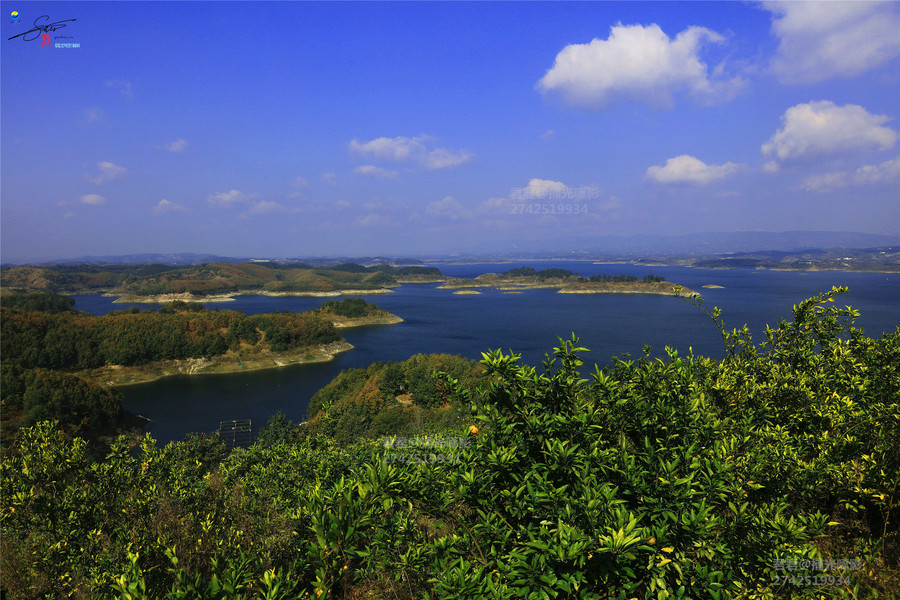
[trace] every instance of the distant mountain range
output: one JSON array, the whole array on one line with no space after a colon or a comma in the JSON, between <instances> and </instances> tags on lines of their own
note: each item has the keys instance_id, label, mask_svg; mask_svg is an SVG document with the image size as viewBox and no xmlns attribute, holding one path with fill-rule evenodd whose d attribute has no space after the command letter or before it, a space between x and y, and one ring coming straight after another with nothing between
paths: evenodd
<instances>
[{"instance_id":1,"label":"distant mountain range","mask_svg":"<svg viewBox=\"0 0 900 600\"><path fill-rule=\"evenodd\" d=\"M676 255L702 255L765 251L790 251L810 249L851 248L867 248L900 245L900 236L844 232L810 231L763 232L749 231L745 232L717 232L671 235L652 235L610 236L563 238L541 242L523 244L515 251L536 254L552 253L557 255L563 252L575 251L593 254L612 254L636 256L655 255L667 256Z\"/></svg>"},{"instance_id":2,"label":"distant mountain range","mask_svg":"<svg viewBox=\"0 0 900 600\"><path fill-rule=\"evenodd\" d=\"M214 262L250 262L254 261L301 262L314 265L353 262L367 265L378 264L413 265L436 259L446 260L460 257L485 259L503 257L557 258L630 257L636 258L686 256L702 256L772 251L795 252L814 249L900 247L900 236L830 231L797 231L775 232L748 231L744 232L717 232L674 235L584 236L522 242L514 247L503 247L486 242L483 246L462 249L450 255L432 255L413 258L401 256L360 256L278 258L262 256L242 257L195 253L150 253L119 255L89 256L43 262L38 264L129 264L154 263L174 265L196 265Z\"/></svg>"}]
</instances>

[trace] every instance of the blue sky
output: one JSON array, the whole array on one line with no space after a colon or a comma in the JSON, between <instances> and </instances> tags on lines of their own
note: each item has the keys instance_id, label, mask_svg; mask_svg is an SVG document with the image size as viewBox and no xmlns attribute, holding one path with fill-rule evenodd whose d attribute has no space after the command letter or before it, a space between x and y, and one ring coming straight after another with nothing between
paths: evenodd
<instances>
[{"instance_id":1,"label":"blue sky","mask_svg":"<svg viewBox=\"0 0 900 600\"><path fill-rule=\"evenodd\" d=\"M294 2L3 2L0 80L0 260L16 262L143 252L198 252L237 256L430 254L528 246L547 240L614 235L739 231L834 230L900 235L900 3L576 2L400 2L332 3ZM77 19L50 33L50 47L18 35L32 29L37 24Z\"/></svg>"}]
</instances>

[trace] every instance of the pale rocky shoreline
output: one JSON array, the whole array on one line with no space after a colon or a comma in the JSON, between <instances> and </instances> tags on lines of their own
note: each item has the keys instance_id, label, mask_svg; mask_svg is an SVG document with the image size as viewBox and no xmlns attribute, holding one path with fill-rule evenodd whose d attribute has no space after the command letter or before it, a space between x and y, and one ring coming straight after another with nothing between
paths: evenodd
<instances>
[{"instance_id":1,"label":"pale rocky shoreline","mask_svg":"<svg viewBox=\"0 0 900 600\"><path fill-rule=\"evenodd\" d=\"M236 301L236 296L303 297L326 297L375 295L389 293L393 293L393 289L373 289L371 290L343 290L323 292L277 292L262 290L243 291L226 294L199 296L189 293L179 293L150 295L120 294L112 291L102 294L108 297L119 296L113 303L156 304L164 304L175 301L211 303Z\"/></svg>"},{"instance_id":2,"label":"pale rocky shoreline","mask_svg":"<svg viewBox=\"0 0 900 600\"><path fill-rule=\"evenodd\" d=\"M78 374L86 379L102 385L123 386L149 382L175 375L190 375L246 372L285 367L286 366L331 361L339 354L355 348L348 342L342 340L328 344L306 348L293 352L276 353L268 352L242 357L232 353L215 357L160 361L138 366L109 365L95 369L86 370Z\"/></svg>"},{"instance_id":3,"label":"pale rocky shoreline","mask_svg":"<svg viewBox=\"0 0 900 600\"><path fill-rule=\"evenodd\" d=\"M466 294L479 293L473 288L484 289L495 289L505 292L519 292L529 289L556 289L557 293L570 294L632 294L673 295L673 289L677 284L665 281L652 283L632 282L597 282L571 283L564 280L533 282L521 282L514 279L501 278L496 274L490 273L473 279L457 278L448 278L447 282L436 289L456 290L453 294ZM683 287L678 295L685 296L696 294L693 290Z\"/></svg>"}]
</instances>

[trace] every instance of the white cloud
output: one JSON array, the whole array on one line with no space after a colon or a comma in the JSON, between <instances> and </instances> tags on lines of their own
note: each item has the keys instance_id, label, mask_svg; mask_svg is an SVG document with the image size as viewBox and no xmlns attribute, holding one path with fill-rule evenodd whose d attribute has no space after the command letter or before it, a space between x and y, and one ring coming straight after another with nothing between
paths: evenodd
<instances>
[{"instance_id":1,"label":"white cloud","mask_svg":"<svg viewBox=\"0 0 900 600\"><path fill-rule=\"evenodd\" d=\"M688 155L682 155L668 159L664 166L652 166L647 169L646 174L647 178L666 184L687 184L706 185L731 175L738 169L739 165L729 162L719 165L708 165L696 158Z\"/></svg>"},{"instance_id":2,"label":"white cloud","mask_svg":"<svg viewBox=\"0 0 900 600\"><path fill-rule=\"evenodd\" d=\"M97 163L98 170L98 174L92 177L86 175L87 179L92 182L99 185L108 181L123 177L128 172L125 168L116 165L111 162L105 161L101 161Z\"/></svg>"},{"instance_id":3,"label":"white cloud","mask_svg":"<svg viewBox=\"0 0 900 600\"><path fill-rule=\"evenodd\" d=\"M104 112L98 107L89 107L83 110L83 121L88 124L91 124L103 121L105 117Z\"/></svg>"},{"instance_id":4,"label":"white cloud","mask_svg":"<svg viewBox=\"0 0 900 600\"><path fill-rule=\"evenodd\" d=\"M85 204L94 205L98 205L102 204L106 202L106 198L97 194L88 194L80 197L80 201Z\"/></svg>"},{"instance_id":5,"label":"white cloud","mask_svg":"<svg viewBox=\"0 0 900 600\"><path fill-rule=\"evenodd\" d=\"M554 130L550 129L542 134L541 135L541 139L546 140L548 140L554 137L556 133Z\"/></svg>"},{"instance_id":6,"label":"white cloud","mask_svg":"<svg viewBox=\"0 0 900 600\"><path fill-rule=\"evenodd\" d=\"M612 27L608 40L593 39L589 44L570 44L557 54L554 65L536 85L543 92L558 91L568 102L591 108L599 108L616 99L646 103L655 108L668 108L672 106L674 93L684 91L699 103L706 104L730 100L744 86L741 77L725 78L718 76L725 68L720 64L714 71L716 79L710 78L706 64L700 60L700 49L706 42L721 43L726 39L718 33L702 27L690 27L671 39L655 24L647 26L638 25L624 26L620 24Z\"/></svg>"},{"instance_id":7,"label":"white cloud","mask_svg":"<svg viewBox=\"0 0 900 600\"><path fill-rule=\"evenodd\" d=\"M179 204L170 201L166 199L161 199L157 205L153 209L153 214L164 214L172 212L186 212L187 208Z\"/></svg>"},{"instance_id":8,"label":"white cloud","mask_svg":"<svg viewBox=\"0 0 900 600\"><path fill-rule=\"evenodd\" d=\"M164 147L168 152L175 153L182 153L187 150L188 145L188 141L182 138L179 138L171 142Z\"/></svg>"},{"instance_id":9,"label":"white cloud","mask_svg":"<svg viewBox=\"0 0 900 600\"><path fill-rule=\"evenodd\" d=\"M552 195L563 195L569 190L568 186L561 182L557 181L532 178L524 190L528 197L540 199L548 197Z\"/></svg>"},{"instance_id":10,"label":"white cloud","mask_svg":"<svg viewBox=\"0 0 900 600\"><path fill-rule=\"evenodd\" d=\"M308 186L308 182L305 178L301 177L298 176L293 182L293 186L299 188L303 188Z\"/></svg>"},{"instance_id":11,"label":"white cloud","mask_svg":"<svg viewBox=\"0 0 900 600\"><path fill-rule=\"evenodd\" d=\"M106 86L117 90L123 95L128 97L132 97L133 93L131 83L126 81L120 80L110 80L105 82Z\"/></svg>"},{"instance_id":12,"label":"white cloud","mask_svg":"<svg viewBox=\"0 0 900 600\"><path fill-rule=\"evenodd\" d=\"M900 181L900 157L884 162L878 165L868 165L858 168L853 176L853 182L862 185L870 185L894 182Z\"/></svg>"},{"instance_id":13,"label":"white cloud","mask_svg":"<svg viewBox=\"0 0 900 600\"><path fill-rule=\"evenodd\" d=\"M574 187L567 186L564 182L534 178L529 181L527 186L520 188L513 188L510 195L511 199L519 202L531 200L549 200L557 202L582 202L586 200L600 198L601 190L595 186L585 185Z\"/></svg>"},{"instance_id":14,"label":"white cloud","mask_svg":"<svg viewBox=\"0 0 900 600\"><path fill-rule=\"evenodd\" d=\"M374 214L374 213L358 217L352 224L355 225L365 227L391 227L397 224L393 218L379 214Z\"/></svg>"},{"instance_id":15,"label":"white cloud","mask_svg":"<svg viewBox=\"0 0 900 600\"><path fill-rule=\"evenodd\" d=\"M480 214L509 214L511 211L511 202L509 198L493 197L484 201L477 207L476 211Z\"/></svg>"},{"instance_id":16,"label":"white cloud","mask_svg":"<svg viewBox=\"0 0 900 600\"><path fill-rule=\"evenodd\" d=\"M336 174L332 172L322 173L322 178L327 184L332 185L337 185L337 179L338 179Z\"/></svg>"},{"instance_id":17,"label":"white cloud","mask_svg":"<svg viewBox=\"0 0 900 600\"><path fill-rule=\"evenodd\" d=\"M449 195L442 199L430 202L426 207L426 213L431 216L455 221L465 219L470 216L470 212L459 202Z\"/></svg>"},{"instance_id":18,"label":"white cloud","mask_svg":"<svg viewBox=\"0 0 900 600\"><path fill-rule=\"evenodd\" d=\"M394 178L398 176L398 172L381 168L373 165L361 165L363 166L356 167L353 172L362 175L385 179L386 178Z\"/></svg>"},{"instance_id":19,"label":"white cloud","mask_svg":"<svg viewBox=\"0 0 900 600\"><path fill-rule=\"evenodd\" d=\"M897 131L883 125L891 119L887 116L871 114L860 106L851 104L839 106L829 101L815 101L810 103L794 105L782 115L782 126L762 148L762 153L771 160L763 167L767 171L776 171L780 162L827 155L857 152L865 150L887 150L894 146L898 138Z\"/></svg>"},{"instance_id":20,"label":"white cloud","mask_svg":"<svg viewBox=\"0 0 900 600\"><path fill-rule=\"evenodd\" d=\"M836 76L847 77L858 75L900 55L900 13L897 2L857 2L766 2L763 7L773 13L772 30L780 41L778 51L771 64L772 71L783 83L806 84L822 81Z\"/></svg>"},{"instance_id":21,"label":"white cloud","mask_svg":"<svg viewBox=\"0 0 900 600\"><path fill-rule=\"evenodd\" d=\"M800 186L802 190L817 192L824 192L851 186L864 186L900 183L900 157L875 165L866 165L857 169L853 172L841 171L810 176L806 178Z\"/></svg>"},{"instance_id":22,"label":"white cloud","mask_svg":"<svg viewBox=\"0 0 900 600\"><path fill-rule=\"evenodd\" d=\"M226 208L235 205L235 204L247 201L249 197L245 194L237 190L233 189L227 192L221 192L209 195L206 200L209 205L217 207Z\"/></svg>"},{"instance_id":23,"label":"white cloud","mask_svg":"<svg viewBox=\"0 0 900 600\"><path fill-rule=\"evenodd\" d=\"M366 142L353 139L349 144L350 151L355 154L375 160L399 163L413 164L427 170L434 170L454 167L471 159L473 155L464 151L454 151L443 148L431 148L432 137L425 135L421 135L413 138L401 137L390 138L382 137Z\"/></svg>"},{"instance_id":24,"label":"white cloud","mask_svg":"<svg viewBox=\"0 0 900 600\"><path fill-rule=\"evenodd\" d=\"M273 201L259 201L254 204L247 212L248 215L261 215L265 214L289 212L292 209Z\"/></svg>"}]
</instances>

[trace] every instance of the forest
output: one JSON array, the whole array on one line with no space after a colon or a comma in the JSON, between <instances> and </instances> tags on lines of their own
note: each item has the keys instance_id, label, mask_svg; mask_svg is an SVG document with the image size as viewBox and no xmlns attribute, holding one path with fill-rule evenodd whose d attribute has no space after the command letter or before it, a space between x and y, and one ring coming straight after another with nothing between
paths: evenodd
<instances>
[{"instance_id":1,"label":"forest","mask_svg":"<svg viewBox=\"0 0 900 600\"><path fill-rule=\"evenodd\" d=\"M486 349L480 362L449 356L421 356L344 372L314 396L306 424L296 425L276 414L253 446L230 451L214 436L193 436L160 448L149 434L139 441L118 437L101 456L55 421L37 421L5 452L0 473L0 522L3 528L1 573L3 598L161 598L372 599L843 598L861 600L900 597L900 455L895 448L900 435L900 329L873 339L853 324L859 312L834 302L847 288L835 288L793 306L793 317L753 338L747 327L726 330L719 309L708 310L697 297L684 298L706 314L723 339L723 360L666 350L666 358L620 357L605 367L583 365L578 337L562 338L540 366L522 365L518 354Z\"/></svg>"},{"instance_id":2,"label":"forest","mask_svg":"<svg viewBox=\"0 0 900 600\"><path fill-rule=\"evenodd\" d=\"M5 291L20 293L44 292L58 294L96 293L101 291L119 295L146 296L169 294L191 294L201 299L205 295L232 294L242 292L330 292L345 289L383 289L398 285L398 280L411 281L422 278L441 277L440 271L436 267L376 265L366 267L355 263L315 266L304 263L211 263L189 267L153 264L129 265L57 265L41 267L3 267L1 271Z\"/></svg>"},{"instance_id":3,"label":"forest","mask_svg":"<svg viewBox=\"0 0 900 600\"><path fill-rule=\"evenodd\" d=\"M246 315L241 311L209 309L196 302L172 301L156 310L133 307L101 316L75 311L73 298L43 293L0 296L0 319L3 325L0 340L3 412L0 429L6 439L15 439L18 424L31 425L41 420L56 419L71 433L94 437L105 429L116 429L120 424L119 394L114 389L99 386L78 376L108 365L127 367L166 361L221 356L227 353L243 359L262 353L295 352L341 340L332 322L335 317L381 315L390 314L365 300L354 298L326 302L318 309L301 313L287 312Z\"/></svg>"}]
</instances>

